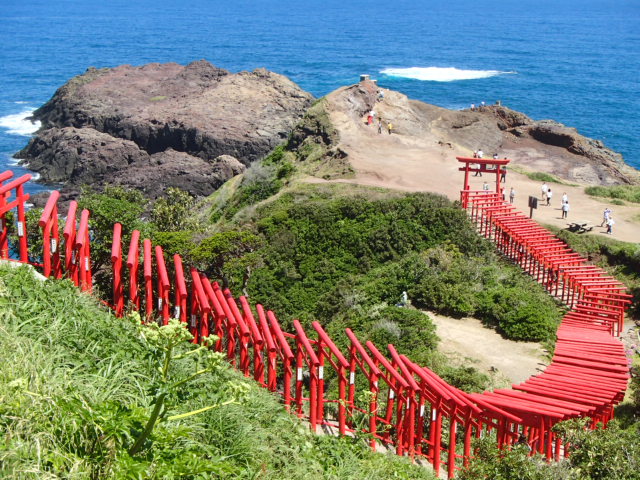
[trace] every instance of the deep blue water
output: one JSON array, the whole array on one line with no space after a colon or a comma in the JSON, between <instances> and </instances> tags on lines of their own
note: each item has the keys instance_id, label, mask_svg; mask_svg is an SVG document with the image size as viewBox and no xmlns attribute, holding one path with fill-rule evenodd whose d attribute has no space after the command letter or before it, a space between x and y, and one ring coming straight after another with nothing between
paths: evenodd
<instances>
[{"instance_id":1,"label":"deep blue water","mask_svg":"<svg viewBox=\"0 0 640 480\"><path fill-rule=\"evenodd\" d=\"M10 133L20 126L20 116L47 101L62 83L92 66L98 67L171 61L183 64L203 58L232 72L264 67L286 75L318 97L344 85L357 82L360 73L370 73L383 86L399 90L413 98L450 108L465 108L472 103L501 101L506 105L537 119L551 118L577 128L581 133L604 141L607 146L622 153L628 163L640 169L640 119L640 0L452 0L379 2L374 0L279 1L275 0L176 1L172 0L102 0L0 0L0 170L12 162L11 156L28 142L29 135ZM420 67L416 76L405 69ZM395 75L379 73L389 68Z\"/></svg>"}]
</instances>

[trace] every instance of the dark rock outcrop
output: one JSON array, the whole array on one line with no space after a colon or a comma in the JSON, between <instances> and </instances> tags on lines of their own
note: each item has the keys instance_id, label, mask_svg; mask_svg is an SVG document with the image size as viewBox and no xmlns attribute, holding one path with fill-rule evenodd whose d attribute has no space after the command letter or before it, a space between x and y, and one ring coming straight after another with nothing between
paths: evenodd
<instances>
[{"instance_id":1,"label":"dark rock outcrop","mask_svg":"<svg viewBox=\"0 0 640 480\"><path fill-rule=\"evenodd\" d=\"M232 156L245 166L262 157L284 140L311 103L313 97L283 76L262 69L232 74L201 59L186 66L175 64L150 64L139 67L125 65L110 69L91 69L63 85L48 102L34 113L33 118L42 121L42 128L25 149L17 155L30 168L39 172L43 182L65 182L68 188L85 183L115 183L141 189L151 195L170 186L177 186L197 195L208 195L231 175L237 174L242 168L224 156Z\"/></svg>"},{"instance_id":2,"label":"dark rock outcrop","mask_svg":"<svg viewBox=\"0 0 640 480\"><path fill-rule=\"evenodd\" d=\"M551 120L535 121L525 115L502 106L488 106L478 113L482 116L497 120L497 125L504 133L503 144L515 149L520 145L533 145L540 152L547 152L554 160L554 169L550 172L568 180L585 183L609 185L616 184L640 184L640 172L624 163L622 155L607 148L601 141L592 139L579 134L576 129Z\"/></svg>"}]
</instances>

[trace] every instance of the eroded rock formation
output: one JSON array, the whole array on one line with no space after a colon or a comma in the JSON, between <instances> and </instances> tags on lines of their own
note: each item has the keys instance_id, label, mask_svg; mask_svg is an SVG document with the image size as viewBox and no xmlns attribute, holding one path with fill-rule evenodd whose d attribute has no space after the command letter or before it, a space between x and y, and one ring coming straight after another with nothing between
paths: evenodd
<instances>
[{"instance_id":1,"label":"eroded rock formation","mask_svg":"<svg viewBox=\"0 0 640 480\"><path fill-rule=\"evenodd\" d=\"M43 182L64 182L68 188L79 185L113 183L139 188L151 196L157 196L169 186L182 188L196 195L208 195L228 179L256 160L261 158L284 140L311 103L313 97L283 76L261 69L233 74L202 60L185 66L174 64L150 64L139 67L126 65L108 69L91 69L63 85L48 102L34 113L33 117L43 122L41 130L18 155L29 168L39 172Z\"/></svg>"}]
</instances>

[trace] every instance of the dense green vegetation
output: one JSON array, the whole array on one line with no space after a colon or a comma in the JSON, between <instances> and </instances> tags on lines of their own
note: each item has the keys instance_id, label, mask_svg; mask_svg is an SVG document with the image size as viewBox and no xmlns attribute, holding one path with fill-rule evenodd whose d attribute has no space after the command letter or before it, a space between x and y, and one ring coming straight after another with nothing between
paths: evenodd
<instances>
[{"instance_id":1,"label":"dense green vegetation","mask_svg":"<svg viewBox=\"0 0 640 480\"><path fill-rule=\"evenodd\" d=\"M399 302L403 291L407 291L413 306L457 316L476 315L497 328L509 338L543 340L553 336L560 312L542 289L515 267L499 259L490 244L478 237L463 211L441 196L428 194L381 195L377 198L364 190L357 195L342 187L306 186L283 194L278 199L258 208L256 212L255 229L263 239L262 246L254 252L259 259L247 282L245 274L229 264L230 277L238 289L241 278L254 300L267 305L286 319L296 316L302 320L319 319L325 326L342 319L347 325L367 323L367 312L378 305L392 306Z\"/></svg>"},{"instance_id":2,"label":"dense green vegetation","mask_svg":"<svg viewBox=\"0 0 640 480\"><path fill-rule=\"evenodd\" d=\"M640 432L637 425L622 431L615 421L609 423L607 428L593 431L584 428L585 422L580 419L557 424L554 428L566 442L571 444L571 455L564 461L548 463L539 454L529 458L529 448L525 445L516 445L512 450L498 451L494 439L486 438L475 442L477 457L467 470L462 471L458 478L462 480L479 480L483 479L502 480L634 480L640 479L640 443L638 439Z\"/></svg>"},{"instance_id":3,"label":"dense green vegetation","mask_svg":"<svg viewBox=\"0 0 640 480\"><path fill-rule=\"evenodd\" d=\"M311 435L305 426L283 410L276 398L229 368L216 355L187 343L181 337L188 333L179 327L146 328L137 320L117 319L66 281L37 281L26 266L18 269L0 267L0 383L0 477L25 479L60 478L78 479L229 478L302 479L433 478L428 471L396 456L371 453L364 440ZM157 420L147 437L142 434L160 403Z\"/></svg>"},{"instance_id":4,"label":"dense green vegetation","mask_svg":"<svg viewBox=\"0 0 640 480\"><path fill-rule=\"evenodd\" d=\"M640 186L636 185L615 185L611 186L592 186L585 188L585 193L593 196L613 199L618 200L622 200L634 203L640 203Z\"/></svg>"}]
</instances>

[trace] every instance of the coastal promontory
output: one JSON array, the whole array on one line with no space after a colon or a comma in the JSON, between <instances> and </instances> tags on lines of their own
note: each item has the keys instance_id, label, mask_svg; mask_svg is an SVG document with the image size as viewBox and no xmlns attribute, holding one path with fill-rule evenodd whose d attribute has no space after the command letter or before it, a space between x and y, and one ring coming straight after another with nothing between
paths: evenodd
<instances>
[{"instance_id":1,"label":"coastal promontory","mask_svg":"<svg viewBox=\"0 0 640 480\"><path fill-rule=\"evenodd\" d=\"M153 197L158 196L168 187L179 187L197 195L209 195L226 180L269 152L284 140L312 102L314 97L283 76L263 69L233 74L202 60L185 65L154 63L138 67L125 65L114 68L91 68L64 84L47 103L33 113L33 118L43 123L40 131L18 155L29 168L39 173L42 181L47 183L62 182L67 189L87 184L99 187L106 182L134 187Z\"/></svg>"}]
</instances>

